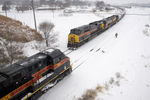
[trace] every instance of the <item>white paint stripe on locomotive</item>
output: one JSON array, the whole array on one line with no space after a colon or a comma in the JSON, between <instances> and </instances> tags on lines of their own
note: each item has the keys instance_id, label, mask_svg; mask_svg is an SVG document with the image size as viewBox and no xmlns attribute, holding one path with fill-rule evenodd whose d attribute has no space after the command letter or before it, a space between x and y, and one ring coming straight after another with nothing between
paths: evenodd
<instances>
[{"instance_id":1,"label":"white paint stripe on locomotive","mask_svg":"<svg viewBox=\"0 0 150 100\"><path fill-rule=\"evenodd\" d=\"M28 97L28 96L32 94L33 93L28 93L28 94L24 96L21 100L23 100Z\"/></svg>"},{"instance_id":2,"label":"white paint stripe on locomotive","mask_svg":"<svg viewBox=\"0 0 150 100\"><path fill-rule=\"evenodd\" d=\"M54 72L50 72L52 73L49 73L43 77L39 79L36 83L33 84L36 85L40 83L46 79L47 78L54 74Z\"/></svg>"}]
</instances>

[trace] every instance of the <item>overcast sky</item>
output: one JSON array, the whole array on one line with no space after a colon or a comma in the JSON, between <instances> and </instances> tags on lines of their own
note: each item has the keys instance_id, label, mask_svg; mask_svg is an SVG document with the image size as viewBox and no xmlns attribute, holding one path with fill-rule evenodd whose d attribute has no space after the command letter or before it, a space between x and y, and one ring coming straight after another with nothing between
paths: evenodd
<instances>
[{"instance_id":1,"label":"overcast sky","mask_svg":"<svg viewBox=\"0 0 150 100\"><path fill-rule=\"evenodd\" d=\"M93 1L103 1L107 3L119 4L132 3L150 3L150 0L90 0Z\"/></svg>"}]
</instances>

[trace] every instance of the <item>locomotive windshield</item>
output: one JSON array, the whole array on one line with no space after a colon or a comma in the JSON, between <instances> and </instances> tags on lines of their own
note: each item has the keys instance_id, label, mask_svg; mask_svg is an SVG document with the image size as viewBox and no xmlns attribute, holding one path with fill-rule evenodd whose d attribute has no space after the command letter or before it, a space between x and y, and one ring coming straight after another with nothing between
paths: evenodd
<instances>
[{"instance_id":1,"label":"locomotive windshield","mask_svg":"<svg viewBox=\"0 0 150 100\"><path fill-rule=\"evenodd\" d=\"M77 35L81 33L80 30L76 29L72 29L71 32L71 34L76 34Z\"/></svg>"}]
</instances>

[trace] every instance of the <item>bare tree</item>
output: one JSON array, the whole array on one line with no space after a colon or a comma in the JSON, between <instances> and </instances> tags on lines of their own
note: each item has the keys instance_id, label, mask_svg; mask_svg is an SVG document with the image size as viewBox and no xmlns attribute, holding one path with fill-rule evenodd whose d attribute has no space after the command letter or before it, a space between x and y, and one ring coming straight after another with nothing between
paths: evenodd
<instances>
[{"instance_id":1,"label":"bare tree","mask_svg":"<svg viewBox=\"0 0 150 100\"><path fill-rule=\"evenodd\" d=\"M33 9L32 8L32 4L31 1L27 0L25 0L20 3L20 4L16 6L16 10L18 11L22 11L23 12L29 10Z\"/></svg>"},{"instance_id":2,"label":"bare tree","mask_svg":"<svg viewBox=\"0 0 150 100\"><path fill-rule=\"evenodd\" d=\"M10 10L11 9L10 4L11 6L11 1L5 1L2 7L2 10Z\"/></svg>"},{"instance_id":3,"label":"bare tree","mask_svg":"<svg viewBox=\"0 0 150 100\"><path fill-rule=\"evenodd\" d=\"M71 0L64 0L64 7L68 7L71 6Z\"/></svg>"},{"instance_id":4,"label":"bare tree","mask_svg":"<svg viewBox=\"0 0 150 100\"><path fill-rule=\"evenodd\" d=\"M54 24L51 22L42 22L41 24L40 22L39 29L42 33L43 33L45 42L47 47L51 46L49 45L55 43L57 40L56 36L58 35L56 33L55 35L52 31L54 27Z\"/></svg>"},{"instance_id":5,"label":"bare tree","mask_svg":"<svg viewBox=\"0 0 150 100\"><path fill-rule=\"evenodd\" d=\"M5 11L5 15L7 16L7 11L11 9L10 4L11 6L11 1L5 1L2 7L2 10Z\"/></svg>"},{"instance_id":6,"label":"bare tree","mask_svg":"<svg viewBox=\"0 0 150 100\"><path fill-rule=\"evenodd\" d=\"M102 10L104 8L105 4L103 1L96 1L96 8L100 10Z\"/></svg>"},{"instance_id":7,"label":"bare tree","mask_svg":"<svg viewBox=\"0 0 150 100\"><path fill-rule=\"evenodd\" d=\"M9 41L3 40L5 39L0 38L0 67L2 67L6 65L12 64L17 61L22 59L26 58L24 55L22 50L23 46L24 45L21 45L15 42Z\"/></svg>"}]
</instances>

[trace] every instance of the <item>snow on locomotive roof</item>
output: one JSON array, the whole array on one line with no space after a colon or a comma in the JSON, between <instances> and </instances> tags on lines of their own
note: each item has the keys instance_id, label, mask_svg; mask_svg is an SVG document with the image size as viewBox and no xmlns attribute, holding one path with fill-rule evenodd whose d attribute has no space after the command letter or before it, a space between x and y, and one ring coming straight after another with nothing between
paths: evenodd
<instances>
[{"instance_id":1,"label":"snow on locomotive roof","mask_svg":"<svg viewBox=\"0 0 150 100\"><path fill-rule=\"evenodd\" d=\"M38 53L38 54L32 56L20 63L19 64L23 66L30 66L28 65L33 64L42 60L42 59L46 59L47 55L46 55L42 53Z\"/></svg>"},{"instance_id":2,"label":"snow on locomotive roof","mask_svg":"<svg viewBox=\"0 0 150 100\"><path fill-rule=\"evenodd\" d=\"M41 61L42 60L44 60L48 57L46 56L50 56L52 58L58 57L56 56L63 54L59 51L61 50L55 49L48 49L50 50L46 50L42 52L40 52L30 57L29 57L26 59L22 61L20 61L16 63L13 64L1 69L0 72L10 75L20 70L24 69L24 67L29 67Z\"/></svg>"},{"instance_id":3,"label":"snow on locomotive roof","mask_svg":"<svg viewBox=\"0 0 150 100\"><path fill-rule=\"evenodd\" d=\"M45 55L41 55L36 58L42 59L46 58Z\"/></svg>"},{"instance_id":4,"label":"snow on locomotive roof","mask_svg":"<svg viewBox=\"0 0 150 100\"><path fill-rule=\"evenodd\" d=\"M56 49L53 48L48 49L41 52L45 54L50 54Z\"/></svg>"},{"instance_id":5,"label":"snow on locomotive roof","mask_svg":"<svg viewBox=\"0 0 150 100\"><path fill-rule=\"evenodd\" d=\"M36 54L30 57L21 63L19 64L23 66L28 66L35 63L40 61L46 59L48 55L52 55L50 54L56 49L51 48L49 49L48 49L38 53L39 54Z\"/></svg>"},{"instance_id":6,"label":"snow on locomotive roof","mask_svg":"<svg viewBox=\"0 0 150 100\"><path fill-rule=\"evenodd\" d=\"M50 58L55 58L61 55L65 56L64 55L59 49L51 48L50 48L41 52L45 54L47 54L45 55L52 57Z\"/></svg>"},{"instance_id":7,"label":"snow on locomotive roof","mask_svg":"<svg viewBox=\"0 0 150 100\"><path fill-rule=\"evenodd\" d=\"M52 52L56 49L50 48L52 49L45 50L48 52Z\"/></svg>"}]
</instances>

